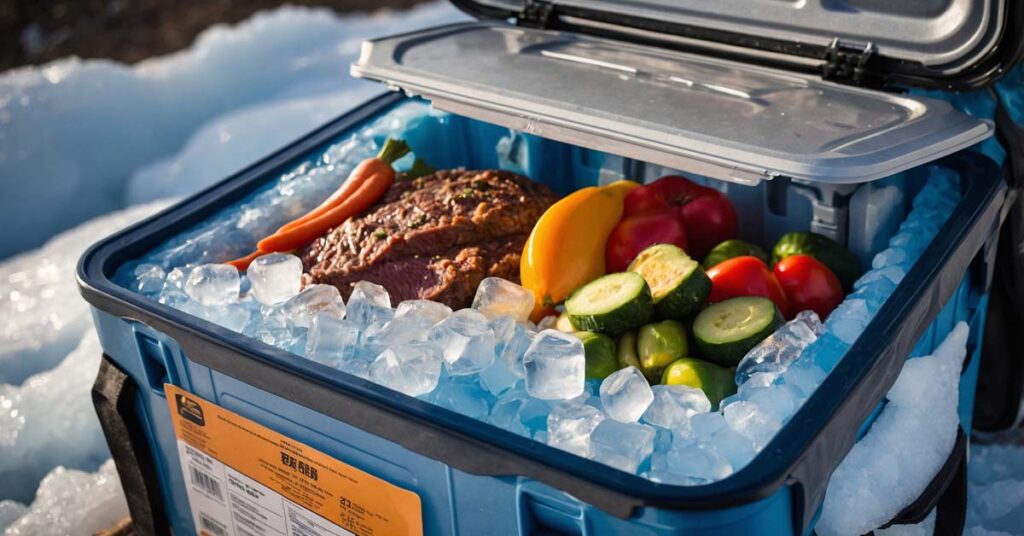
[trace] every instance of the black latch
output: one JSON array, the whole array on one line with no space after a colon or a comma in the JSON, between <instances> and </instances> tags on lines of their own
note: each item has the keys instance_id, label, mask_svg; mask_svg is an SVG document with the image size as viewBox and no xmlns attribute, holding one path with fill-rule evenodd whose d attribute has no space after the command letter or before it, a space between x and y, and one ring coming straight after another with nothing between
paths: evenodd
<instances>
[{"instance_id":1,"label":"black latch","mask_svg":"<svg viewBox=\"0 0 1024 536\"><path fill-rule=\"evenodd\" d=\"M551 29L557 17L555 6L551 2L540 0L527 0L522 10L517 17L517 25L526 27L542 29Z\"/></svg>"},{"instance_id":2,"label":"black latch","mask_svg":"<svg viewBox=\"0 0 1024 536\"><path fill-rule=\"evenodd\" d=\"M836 38L831 43L825 51L825 62L822 66L822 78L828 80L850 85L875 87L880 83L871 75L871 65L875 56L875 46L871 43L853 43L843 42Z\"/></svg>"}]
</instances>

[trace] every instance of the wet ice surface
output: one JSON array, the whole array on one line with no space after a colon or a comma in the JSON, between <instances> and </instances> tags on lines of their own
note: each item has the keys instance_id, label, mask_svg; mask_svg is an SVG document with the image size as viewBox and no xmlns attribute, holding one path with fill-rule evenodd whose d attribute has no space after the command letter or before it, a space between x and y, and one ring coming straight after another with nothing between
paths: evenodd
<instances>
[{"instance_id":1,"label":"wet ice surface","mask_svg":"<svg viewBox=\"0 0 1024 536\"><path fill-rule=\"evenodd\" d=\"M41 483L35 498L16 520L11 520L2 536L83 535L95 534L110 528L128 515L128 509L112 459L106 461L94 474L58 466L46 476ZM0 529L3 525L4 503L0 502Z\"/></svg>"}]
</instances>

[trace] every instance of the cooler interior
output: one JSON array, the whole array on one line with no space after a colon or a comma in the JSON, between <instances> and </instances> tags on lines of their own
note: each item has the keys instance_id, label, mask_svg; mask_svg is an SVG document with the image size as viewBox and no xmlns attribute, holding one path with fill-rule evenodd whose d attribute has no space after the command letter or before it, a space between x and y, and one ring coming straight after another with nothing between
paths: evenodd
<instances>
[{"instance_id":1,"label":"cooler interior","mask_svg":"<svg viewBox=\"0 0 1024 536\"><path fill-rule=\"evenodd\" d=\"M282 173L267 174L264 182L232 203L136 259L121 264L114 281L156 299L160 293L134 288L133 270L142 263L156 263L168 271L175 267L222 261L249 253L258 239L307 210L336 188L359 161L373 155L387 137L402 137L415 151L395 164L398 171L409 167L415 155L437 168L502 169L521 173L563 195L583 187L627 179L647 181L678 172L725 193L738 209L741 238L767 248L786 232L813 230L832 237L854 253L867 271L912 211L914 198L931 181L958 180L955 173L927 164L890 177L861 185L820 185L777 179L750 186L723 182L543 138L432 109L428 103L414 98L399 99L355 130L347 130L330 142L316 147ZM139 405L173 527L183 533L191 530L191 518L183 492L183 482L160 388L166 380L389 480L421 493L428 533L474 532L492 522L517 526L522 534L545 530L560 534L583 534L602 526L610 533L627 533L635 522L669 534L686 527L692 533L743 533L770 522L781 533L791 533L792 494L785 488L758 503L711 512L664 512L655 508L641 509L631 521L620 520L536 481L522 477L489 478L467 474L248 385L218 371L189 361L173 340L147 326L95 312L106 353L141 385ZM984 291L967 275L912 354L927 356L959 320L971 322L973 333L983 324ZM968 427L973 396L973 374L961 387L961 421ZM280 360L282 366L310 371L301 358L304 343L283 348L299 355ZM329 385L343 374L321 367L316 381ZM143 351L139 341L150 341L153 351ZM976 355L967 370L976 369Z\"/></svg>"}]
</instances>

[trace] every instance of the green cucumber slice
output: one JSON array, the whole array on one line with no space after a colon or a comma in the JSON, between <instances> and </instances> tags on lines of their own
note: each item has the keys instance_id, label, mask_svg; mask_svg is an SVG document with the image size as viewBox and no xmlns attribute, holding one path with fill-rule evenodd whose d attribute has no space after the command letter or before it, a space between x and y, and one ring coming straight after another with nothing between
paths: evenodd
<instances>
[{"instance_id":1,"label":"green cucumber slice","mask_svg":"<svg viewBox=\"0 0 1024 536\"><path fill-rule=\"evenodd\" d=\"M585 353L585 377L593 379L602 379L619 369L616 351L616 344L612 338L603 334L585 331L578 331L573 333L583 342Z\"/></svg>"},{"instance_id":2,"label":"green cucumber slice","mask_svg":"<svg viewBox=\"0 0 1024 536\"><path fill-rule=\"evenodd\" d=\"M696 261L692 259L679 247L669 244L655 244L643 250L629 266L628 271L641 274L650 287L656 315L661 318L682 318L698 312L711 293L711 281Z\"/></svg>"},{"instance_id":3,"label":"green cucumber slice","mask_svg":"<svg viewBox=\"0 0 1024 536\"><path fill-rule=\"evenodd\" d=\"M703 358L728 367L735 366L749 350L776 330L784 321L780 312L773 302L764 297L748 297L733 298L711 305L698 314L694 321L693 330L697 345Z\"/></svg>"},{"instance_id":4,"label":"green cucumber slice","mask_svg":"<svg viewBox=\"0 0 1024 536\"><path fill-rule=\"evenodd\" d=\"M647 284L640 275L630 272L623 272L606 275L591 282L576 290L565 302L566 311L572 324L581 331L592 331L614 335L639 327L648 321L652 313L652 298Z\"/></svg>"}]
</instances>

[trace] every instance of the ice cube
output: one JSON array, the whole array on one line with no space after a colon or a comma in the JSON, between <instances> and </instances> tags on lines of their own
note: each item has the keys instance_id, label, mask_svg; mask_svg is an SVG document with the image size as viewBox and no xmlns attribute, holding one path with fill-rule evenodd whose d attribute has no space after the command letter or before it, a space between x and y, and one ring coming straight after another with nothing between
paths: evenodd
<instances>
[{"instance_id":1,"label":"ice cube","mask_svg":"<svg viewBox=\"0 0 1024 536\"><path fill-rule=\"evenodd\" d=\"M573 335L550 329L540 332L532 342L525 353L523 360L527 390L532 396L546 400L567 399L575 398L584 392L585 381L585 359L582 341Z\"/></svg>"},{"instance_id":2,"label":"ice cube","mask_svg":"<svg viewBox=\"0 0 1024 536\"><path fill-rule=\"evenodd\" d=\"M717 481L727 477L734 471L729 461L710 443L693 443L672 448L667 454L666 459L669 471L690 479L689 484L703 484Z\"/></svg>"},{"instance_id":3,"label":"ice cube","mask_svg":"<svg viewBox=\"0 0 1024 536\"><path fill-rule=\"evenodd\" d=\"M331 285L315 284L307 287L284 303L283 308L285 313L294 325L308 328L311 324L313 317L320 313L332 314L340 318L345 315L345 305L337 288Z\"/></svg>"},{"instance_id":4,"label":"ice cube","mask_svg":"<svg viewBox=\"0 0 1024 536\"><path fill-rule=\"evenodd\" d=\"M414 319L417 325L421 325L426 329L436 324L449 317L452 313L452 309L444 304L430 300L418 300L407 300L400 303L395 312L395 318L407 318Z\"/></svg>"},{"instance_id":5,"label":"ice cube","mask_svg":"<svg viewBox=\"0 0 1024 536\"><path fill-rule=\"evenodd\" d=\"M521 420L521 410L530 398L525 393L514 390L509 390L499 397L491 410L488 421L499 428L512 432L525 437L531 437L531 432Z\"/></svg>"},{"instance_id":6,"label":"ice cube","mask_svg":"<svg viewBox=\"0 0 1024 536\"><path fill-rule=\"evenodd\" d=\"M623 471L635 474L641 463L652 453L655 434L655 429L650 426L636 423L625 423L612 419L603 419L594 429L590 436L590 458Z\"/></svg>"},{"instance_id":7,"label":"ice cube","mask_svg":"<svg viewBox=\"0 0 1024 536\"><path fill-rule=\"evenodd\" d=\"M247 270L247 274L252 286L252 293L259 302L268 305L272 305L284 302L299 292L301 287L301 278L303 271L302 260L293 255L280 253L271 253L259 257L252 261Z\"/></svg>"},{"instance_id":8,"label":"ice cube","mask_svg":"<svg viewBox=\"0 0 1024 536\"><path fill-rule=\"evenodd\" d=\"M769 412L754 402L745 400L739 400L724 407L723 414L726 421L732 429L742 434L751 440L756 451L760 451L782 426L780 420L776 418L775 412Z\"/></svg>"},{"instance_id":9,"label":"ice cube","mask_svg":"<svg viewBox=\"0 0 1024 536\"><path fill-rule=\"evenodd\" d=\"M450 375L457 376L475 374L489 367L495 360L495 339L487 320L481 313L471 309L464 309L456 312L430 329L427 338L439 345L443 350L446 369Z\"/></svg>"},{"instance_id":10,"label":"ice cube","mask_svg":"<svg viewBox=\"0 0 1024 536\"><path fill-rule=\"evenodd\" d=\"M810 397L824 379L826 375L825 371L813 362L805 362L801 360L787 369L781 378L781 383L791 387L799 391L805 399ZM822 336L815 344L819 344L829 335L827 334Z\"/></svg>"},{"instance_id":11,"label":"ice cube","mask_svg":"<svg viewBox=\"0 0 1024 536\"><path fill-rule=\"evenodd\" d=\"M735 377L736 385L742 385L752 374L765 373L779 375L786 370L794 360L796 360L807 346L814 342L823 330L820 320L814 311L803 311L755 346L747 353L737 366Z\"/></svg>"},{"instance_id":12,"label":"ice cube","mask_svg":"<svg viewBox=\"0 0 1024 536\"><path fill-rule=\"evenodd\" d=\"M654 399L654 394L648 382L642 373L636 367L628 366L615 372L606 377L600 385L599 394L605 412L612 418L622 422L635 422L641 417L651 404Z\"/></svg>"},{"instance_id":13,"label":"ice cube","mask_svg":"<svg viewBox=\"0 0 1024 536\"><path fill-rule=\"evenodd\" d=\"M394 312L391 308L390 296L385 288L379 285L365 281L359 281L354 286L347 305L346 317L358 325L363 330L375 323L383 325L394 316Z\"/></svg>"},{"instance_id":14,"label":"ice cube","mask_svg":"<svg viewBox=\"0 0 1024 536\"><path fill-rule=\"evenodd\" d=\"M516 385L521 379L523 375L514 373L500 360L496 360L491 366L480 372L479 377L480 384L489 392L493 395L497 396Z\"/></svg>"},{"instance_id":15,"label":"ice cube","mask_svg":"<svg viewBox=\"0 0 1024 536\"><path fill-rule=\"evenodd\" d=\"M907 256L906 251L898 247L891 247L877 254L872 261L872 269L879 269L891 266L899 265L903 263L907 260Z\"/></svg>"},{"instance_id":16,"label":"ice cube","mask_svg":"<svg viewBox=\"0 0 1024 536\"><path fill-rule=\"evenodd\" d=\"M159 265L151 263L141 263L133 271L136 281L134 288L137 292L147 296L155 296L159 294L163 288L166 276L164 269Z\"/></svg>"},{"instance_id":17,"label":"ice cube","mask_svg":"<svg viewBox=\"0 0 1024 536\"><path fill-rule=\"evenodd\" d=\"M705 393L699 389L682 385L654 385L653 389L653 401L644 413L643 418L646 423L668 429L684 426L689 426L689 419L694 415L711 411L711 404Z\"/></svg>"},{"instance_id":18,"label":"ice cube","mask_svg":"<svg viewBox=\"0 0 1024 536\"><path fill-rule=\"evenodd\" d=\"M506 316L490 321L490 325L495 334L495 350L497 359L504 363L507 369L520 378L524 377L525 373L523 362L524 355L535 337L534 333L524 324L516 323Z\"/></svg>"},{"instance_id":19,"label":"ice cube","mask_svg":"<svg viewBox=\"0 0 1024 536\"><path fill-rule=\"evenodd\" d=\"M870 317L866 302L859 299L846 299L830 314L826 322L826 328L828 332L834 335L847 344L853 344L869 323Z\"/></svg>"},{"instance_id":20,"label":"ice cube","mask_svg":"<svg viewBox=\"0 0 1024 536\"><path fill-rule=\"evenodd\" d=\"M432 403L478 420L486 419L495 400L479 383L476 377L468 376L448 376L443 377L429 399Z\"/></svg>"},{"instance_id":21,"label":"ice cube","mask_svg":"<svg viewBox=\"0 0 1024 536\"><path fill-rule=\"evenodd\" d=\"M535 297L531 291L519 285L504 279L496 277L489 277L482 280L479 284L471 307L484 314L487 318L492 319L505 315L511 316L518 322L526 322L535 305Z\"/></svg>"},{"instance_id":22,"label":"ice cube","mask_svg":"<svg viewBox=\"0 0 1024 536\"><path fill-rule=\"evenodd\" d=\"M354 357L360 334L359 329L353 322L345 320L330 312L322 311L314 316L307 335L306 356L309 359L331 367L341 368L342 364Z\"/></svg>"},{"instance_id":23,"label":"ice cube","mask_svg":"<svg viewBox=\"0 0 1024 536\"><path fill-rule=\"evenodd\" d=\"M598 409L586 405L563 402L555 406L547 418L548 444L557 448L585 457L589 455L590 449L590 435L605 417Z\"/></svg>"},{"instance_id":24,"label":"ice cube","mask_svg":"<svg viewBox=\"0 0 1024 536\"><path fill-rule=\"evenodd\" d=\"M539 332L548 329L554 329L558 319L558 315L548 315L543 318L537 323L535 331Z\"/></svg>"},{"instance_id":25,"label":"ice cube","mask_svg":"<svg viewBox=\"0 0 1024 536\"><path fill-rule=\"evenodd\" d=\"M427 342L415 342L392 349L385 349L370 366L369 375L371 380L384 386L411 396L418 396L431 392L437 387L441 371L441 350L437 345Z\"/></svg>"},{"instance_id":26,"label":"ice cube","mask_svg":"<svg viewBox=\"0 0 1024 536\"><path fill-rule=\"evenodd\" d=\"M225 264L206 264L197 267L191 271L185 285L185 291L190 298L203 305L223 305L239 300L240 282L238 271L233 267Z\"/></svg>"}]
</instances>

